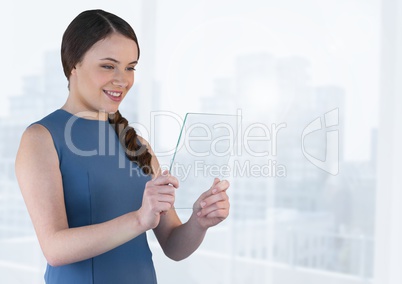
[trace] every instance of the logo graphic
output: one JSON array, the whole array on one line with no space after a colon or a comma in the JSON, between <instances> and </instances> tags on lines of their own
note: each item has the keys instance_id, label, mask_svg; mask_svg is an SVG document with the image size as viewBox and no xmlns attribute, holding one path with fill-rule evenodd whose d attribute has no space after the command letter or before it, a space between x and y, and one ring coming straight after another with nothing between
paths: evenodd
<instances>
[{"instance_id":1,"label":"logo graphic","mask_svg":"<svg viewBox=\"0 0 402 284\"><path fill-rule=\"evenodd\" d=\"M313 121L303 130L302 137L302 151L304 156L314 165L328 173L332 175L337 175L339 172L339 130L328 130L326 134L325 160L321 160L308 153L305 149L305 137L310 134L316 131L324 129L323 128L321 117L319 117ZM324 131L326 127L327 128L339 125L339 108L336 108L324 114L325 126Z\"/></svg>"}]
</instances>

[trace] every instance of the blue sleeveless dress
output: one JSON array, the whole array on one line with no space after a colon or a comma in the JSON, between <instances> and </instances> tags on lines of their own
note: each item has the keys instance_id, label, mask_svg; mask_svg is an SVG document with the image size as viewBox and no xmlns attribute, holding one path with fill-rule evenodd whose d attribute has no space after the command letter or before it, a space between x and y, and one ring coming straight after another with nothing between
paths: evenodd
<instances>
[{"instance_id":1,"label":"blue sleeveless dress","mask_svg":"<svg viewBox=\"0 0 402 284\"><path fill-rule=\"evenodd\" d=\"M83 226L105 222L126 213L140 209L145 183L152 178L144 174L136 164L128 160L114 130L108 121L91 120L77 117L62 109L58 109L36 123L45 126L51 134L59 159L62 177L67 219L70 228ZM47 284L128 284L143 283L150 284L157 283L151 252L147 240L145 232L132 240L114 249L96 257L67 265L56 267L48 265L45 274L45 280Z\"/></svg>"}]
</instances>

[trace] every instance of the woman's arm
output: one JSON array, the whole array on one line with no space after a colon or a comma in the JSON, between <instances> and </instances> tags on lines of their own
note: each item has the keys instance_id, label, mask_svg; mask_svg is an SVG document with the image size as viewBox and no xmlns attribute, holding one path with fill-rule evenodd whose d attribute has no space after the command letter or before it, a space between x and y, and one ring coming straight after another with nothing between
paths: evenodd
<instances>
[{"instance_id":1,"label":"woman's arm","mask_svg":"<svg viewBox=\"0 0 402 284\"><path fill-rule=\"evenodd\" d=\"M177 215L176 211L172 208L160 217L159 225L153 230L165 254L170 258L177 261L184 259L193 253L199 246L202 242L208 228L216 225L222 221L228 216L230 204L226 191L229 186L229 182L224 180L222 181L216 178L213 183L210 189L203 193L193 205L193 213L187 222L183 224ZM150 146L145 140L140 137L141 143L145 144L152 155L152 166L155 174L154 178L161 174L161 170L158 160L155 155Z\"/></svg>"},{"instance_id":2,"label":"woman's arm","mask_svg":"<svg viewBox=\"0 0 402 284\"><path fill-rule=\"evenodd\" d=\"M159 194L154 194L151 189L147 190L147 195L144 194L143 205L138 211L131 212L104 223L69 229L65 209L61 173L60 173L58 156L50 134L47 129L40 125L32 125L23 134L16 159L16 173L20 188L43 252L49 264L53 266L59 266L87 259L96 256L112 249L132 239L155 226L154 220L157 212L166 210L172 205L168 202L157 202ZM171 193L171 187L163 186L164 183L170 183L175 182L170 180L158 180L160 192Z\"/></svg>"}]
</instances>

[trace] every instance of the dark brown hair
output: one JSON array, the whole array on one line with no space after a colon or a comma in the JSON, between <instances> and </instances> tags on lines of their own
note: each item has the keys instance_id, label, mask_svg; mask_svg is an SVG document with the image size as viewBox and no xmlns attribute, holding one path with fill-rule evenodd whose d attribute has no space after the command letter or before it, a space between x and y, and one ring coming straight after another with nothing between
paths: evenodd
<instances>
[{"instance_id":1,"label":"dark brown hair","mask_svg":"<svg viewBox=\"0 0 402 284\"><path fill-rule=\"evenodd\" d=\"M135 42L138 50L138 58L140 54L139 46L136 35L131 26L123 19L111 13L101 10L88 10L79 14L69 25L63 35L61 49L61 57L64 73L68 81L72 70L78 63L82 61L85 54L94 44L114 33L118 33L131 39ZM128 121L117 111L116 113L109 115L109 121L114 128L129 160L134 162L142 169L144 173L148 175L153 173L151 162L152 156L148 151L145 145L141 145L136 132L132 127L128 125Z\"/></svg>"}]
</instances>

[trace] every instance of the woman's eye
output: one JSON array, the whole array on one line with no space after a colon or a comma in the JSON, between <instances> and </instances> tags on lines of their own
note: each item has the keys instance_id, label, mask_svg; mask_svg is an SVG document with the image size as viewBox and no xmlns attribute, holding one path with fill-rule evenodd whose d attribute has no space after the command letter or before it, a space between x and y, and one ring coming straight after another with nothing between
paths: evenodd
<instances>
[{"instance_id":1,"label":"woman's eye","mask_svg":"<svg viewBox=\"0 0 402 284\"><path fill-rule=\"evenodd\" d=\"M113 66L109 65L102 65L102 68L110 70L114 68Z\"/></svg>"},{"instance_id":2,"label":"woman's eye","mask_svg":"<svg viewBox=\"0 0 402 284\"><path fill-rule=\"evenodd\" d=\"M137 70L133 67L127 67L127 70L130 71L134 71Z\"/></svg>"}]
</instances>

